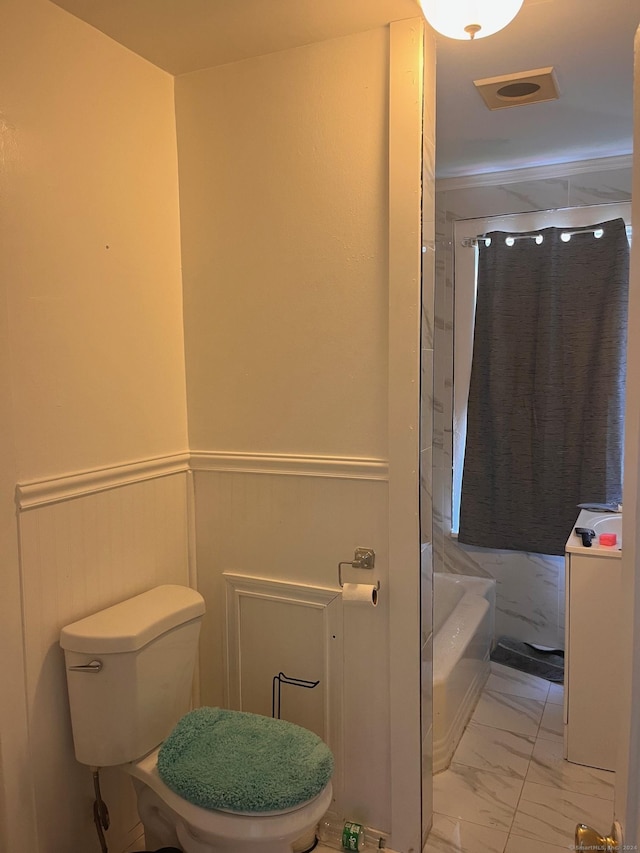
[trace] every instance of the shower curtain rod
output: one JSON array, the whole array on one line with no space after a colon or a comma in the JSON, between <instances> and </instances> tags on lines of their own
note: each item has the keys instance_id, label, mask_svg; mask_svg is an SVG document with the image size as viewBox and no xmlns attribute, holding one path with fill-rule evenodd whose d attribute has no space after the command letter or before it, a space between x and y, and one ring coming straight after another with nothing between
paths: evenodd
<instances>
[{"instance_id":1,"label":"shower curtain rod","mask_svg":"<svg viewBox=\"0 0 640 853\"><path fill-rule=\"evenodd\" d=\"M578 233L591 233L595 234L603 229L598 227L586 226L582 228L578 228L562 232L572 236ZM478 241L485 240L489 237L486 233L471 238L467 238L461 241L462 245L469 248L478 246ZM514 240L533 239L540 244L542 235L538 234L519 234L516 233L507 235Z\"/></svg>"},{"instance_id":2,"label":"shower curtain rod","mask_svg":"<svg viewBox=\"0 0 640 853\"><path fill-rule=\"evenodd\" d=\"M597 237L601 237L603 232L601 226L585 226L580 228L568 229L562 232L563 237L567 234L567 242L573 234L585 233L591 233ZM481 234L474 237L466 238L460 241L462 246L468 248L474 248L478 246L478 241L485 241L489 238L487 234ZM539 245L542 241L542 234L515 234L509 234L507 239L512 239L513 241L527 239L534 239ZM627 237L631 237L632 230L630 225L626 225Z\"/></svg>"}]
</instances>

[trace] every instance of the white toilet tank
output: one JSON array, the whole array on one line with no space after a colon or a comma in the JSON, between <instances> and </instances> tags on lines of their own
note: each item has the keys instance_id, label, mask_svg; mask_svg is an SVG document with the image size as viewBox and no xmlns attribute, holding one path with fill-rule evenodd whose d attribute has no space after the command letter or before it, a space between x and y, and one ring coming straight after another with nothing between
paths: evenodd
<instances>
[{"instance_id":1,"label":"white toilet tank","mask_svg":"<svg viewBox=\"0 0 640 853\"><path fill-rule=\"evenodd\" d=\"M201 621L205 610L203 597L193 589L177 585L160 586L66 626L61 630L60 643L65 652L68 689L76 759L80 762L95 767L115 765L136 760L152 750L166 738L177 722L190 708L192 684Z\"/></svg>"}]
</instances>

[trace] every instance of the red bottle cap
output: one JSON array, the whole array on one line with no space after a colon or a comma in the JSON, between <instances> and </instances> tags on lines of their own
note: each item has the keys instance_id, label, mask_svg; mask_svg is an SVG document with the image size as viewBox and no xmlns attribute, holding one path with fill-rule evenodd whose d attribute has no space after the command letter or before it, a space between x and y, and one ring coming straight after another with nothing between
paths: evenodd
<instances>
[{"instance_id":1,"label":"red bottle cap","mask_svg":"<svg viewBox=\"0 0 640 853\"><path fill-rule=\"evenodd\" d=\"M599 544L608 546L612 546L616 545L617 541L617 533L602 533L599 537Z\"/></svg>"}]
</instances>

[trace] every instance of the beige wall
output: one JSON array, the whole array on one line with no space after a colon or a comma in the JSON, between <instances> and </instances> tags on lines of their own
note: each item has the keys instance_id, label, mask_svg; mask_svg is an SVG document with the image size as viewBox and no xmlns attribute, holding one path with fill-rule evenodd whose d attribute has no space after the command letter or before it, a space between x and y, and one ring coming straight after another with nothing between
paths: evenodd
<instances>
[{"instance_id":1,"label":"beige wall","mask_svg":"<svg viewBox=\"0 0 640 853\"><path fill-rule=\"evenodd\" d=\"M201 676L203 702L224 703L224 571L336 589L338 561L350 560L357 545L376 550L376 573L382 585L379 607L364 616L357 649L344 630L345 681L341 685L345 754L337 759L346 769L336 811L371 826L390 831L388 490L386 480L389 293L389 29L383 28L183 76L176 80L190 446L195 453L198 580L207 601ZM414 42L413 54L402 59L416 73L420 52ZM357 462L376 459L370 477L361 475ZM220 470L219 454L235 454L230 470ZM335 457L342 457L345 469L336 477ZM414 166L418 184L419 149ZM297 472L288 470L295 456ZM419 236L413 249L419 259ZM256 474L257 461L266 471Z\"/></svg>"},{"instance_id":2,"label":"beige wall","mask_svg":"<svg viewBox=\"0 0 640 853\"><path fill-rule=\"evenodd\" d=\"M193 449L386 457L387 317L387 140L388 30L380 29L183 76L176 80L190 444Z\"/></svg>"},{"instance_id":3,"label":"beige wall","mask_svg":"<svg viewBox=\"0 0 640 853\"><path fill-rule=\"evenodd\" d=\"M29 480L187 449L178 214L177 164L172 78L44 0L10 0L4 3L0 67L3 83L3 221L0 254L4 263L18 478Z\"/></svg>"},{"instance_id":4,"label":"beige wall","mask_svg":"<svg viewBox=\"0 0 640 853\"><path fill-rule=\"evenodd\" d=\"M22 565L18 561L14 484L187 450L177 183L177 163L172 78L44 0L6 0L2 6L0 76L3 82L0 125L2 226L0 230L0 497L1 595L0 630L2 694L0 701L0 849L9 852L67 853L92 849L96 842L94 828L78 815L91 800L71 796L78 783L54 772L73 760L63 698L64 673L56 639L63 620L137 591L151 579L187 577L185 489L157 503L143 487L114 489L101 515L105 529L94 536L95 513L91 499L70 501L71 522L53 522L48 510L32 509L22 528ZM153 547L170 516L177 517L170 550L173 566ZM34 553L40 542L41 583L34 585ZM114 840L126 833L115 810ZM142 552L146 568L136 576ZM37 797L38 820L34 820L33 797Z\"/></svg>"},{"instance_id":5,"label":"beige wall","mask_svg":"<svg viewBox=\"0 0 640 853\"><path fill-rule=\"evenodd\" d=\"M0 390L2 583L1 642L14 654L2 658L0 833L3 850L72 853L95 846L87 775L73 762L58 634L62 624L156 583L189 581L189 476L172 468L148 483L144 460L181 454L187 448L185 372L179 242L182 228L191 450L197 451L198 569L209 607L202 671L204 701L219 701L222 664L217 593L224 569L334 587L338 560L349 560L359 544L376 549L381 602L358 622L357 655L346 653L345 736L356 759L344 788L350 816L382 830L390 829L389 594L387 457L389 281L389 30L381 29L190 75L177 81L181 191L179 214L173 79L44 0L6 0L2 29L3 245ZM115 852L129 843L134 818L130 789L108 773L105 784L114 822L109 843ZM399 71L418 73L419 51L415 37ZM240 452L235 471L216 469L219 454ZM65 474L92 471L69 496ZM46 482L21 490L18 526L13 499L15 483ZM256 457L277 467L267 476L250 471ZM413 100L408 123L419 124L420 102ZM277 466L293 459L296 477ZM418 174L418 155L406 170Z\"/></svg>"},{"instance_id":6,"label":"beige wall","mask_svg":"<svg viewBox=\"0 0 640 853\"><path fill-rule=\"evenodd\" d=\"M3 686L0 701L0 852L5 853L20 849L18 841L35 850L27 742L27 725L23 670L24 662L20 602L20 586L15 509L13 498L16 476L13 423L10 402L10 367L7 333L6 300L0 297L0 434L0 580L2 591L0 599L0 681Z\"/></svg>"}]
</instances>

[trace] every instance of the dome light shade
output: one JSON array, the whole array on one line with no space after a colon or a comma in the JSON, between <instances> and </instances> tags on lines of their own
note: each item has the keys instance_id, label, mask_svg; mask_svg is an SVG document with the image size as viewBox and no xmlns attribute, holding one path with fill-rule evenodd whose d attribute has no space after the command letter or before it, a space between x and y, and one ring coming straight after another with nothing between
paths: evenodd
<instances>
[{"instance_id":1,"label":"dome light shade","mask_svg":"<svg viewBox=\"0 0 640 853\"><path fill-rule=\"evenodd\" d=\"M522 6L524 0L419 0L421 6L428 23L438 32L450 38L465 40L489 36L501 30L514 19Z\"/></svg>"}]
</instances>

